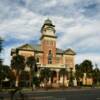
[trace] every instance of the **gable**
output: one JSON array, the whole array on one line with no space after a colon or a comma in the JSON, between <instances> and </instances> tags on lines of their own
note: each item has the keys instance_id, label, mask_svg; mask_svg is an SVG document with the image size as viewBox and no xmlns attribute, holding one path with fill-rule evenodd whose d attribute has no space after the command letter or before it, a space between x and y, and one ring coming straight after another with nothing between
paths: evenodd
<instances>
[{"instance_id":1,"label":"gable","mask_svg":"<svg viewBox=\"0 0 100 100\"><path fill-rule=\"evenodd\" d=\"M31 45L27 44L26 44L24 45L23 45L17 48L17 49L26 50L34 50L34 49Z\"/></svg>"},{"instance_id":2,"label":"gable","mask_svg":"<svg viewBox=\"0 0 100 100\"><path fill-rule=\"evenodd\" d=\"M64 54L71 55L76 55L76 54L72 49L68 49L64 51Z\"/></svg>"}]
</instances>

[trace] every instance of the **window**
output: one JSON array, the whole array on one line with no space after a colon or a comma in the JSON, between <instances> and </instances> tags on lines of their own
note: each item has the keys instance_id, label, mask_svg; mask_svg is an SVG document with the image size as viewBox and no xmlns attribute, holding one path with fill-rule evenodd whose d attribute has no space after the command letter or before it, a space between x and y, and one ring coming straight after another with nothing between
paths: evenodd
<instances>
[{"instance_id":1,"label":"window","mask_svg":"<svg viewBox=\"0 0 100 100\"><path fill-rule=\"evenodd\" d=\"M49 50L48 57L48 64L52 64L52 55L51 50Z\"/></svg>"},{"instance_id":2,"label":"window","mask_svg":"<svg viewBox=\"0 0 100 100\"><path fill-rule=\"evenodd\" d=\"M36 60L37 62L38 64L39 62L39 58L38 56Z\"/></svg>"},{"instance_id":3,"label":"window","mask_svg":"<svg viewBox=\"0 0 100 100\"><path fill-rule=\"evenodd\" d=\"M49 50L49 54L51 54L51 50Z\"/></svg>"}]
</instances>

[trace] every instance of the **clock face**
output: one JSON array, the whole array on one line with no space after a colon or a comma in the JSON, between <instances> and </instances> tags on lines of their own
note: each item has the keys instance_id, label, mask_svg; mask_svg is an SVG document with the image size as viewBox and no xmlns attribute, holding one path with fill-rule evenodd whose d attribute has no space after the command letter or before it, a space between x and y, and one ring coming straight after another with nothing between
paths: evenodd
<instances>
[{"instance_id":1,"label":"clock face","mask_svg":"<svg viewBox=\"0 0 100 100\"><path fill-rule=\"evenodd\" d=\"M45 34L48 35L54 35L54 31L53 30L49 28L50 29L46 29Z\"/></svg>"}]
</instances>

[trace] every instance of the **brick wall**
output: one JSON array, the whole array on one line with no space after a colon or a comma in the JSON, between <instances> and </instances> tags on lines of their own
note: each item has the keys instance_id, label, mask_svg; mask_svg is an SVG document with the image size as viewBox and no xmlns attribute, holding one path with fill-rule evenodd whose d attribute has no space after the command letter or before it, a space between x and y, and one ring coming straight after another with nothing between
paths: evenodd
<instances>
[{"instance_id":1,"label":"brick wall","mask_svg":"<svg viewBox=\"0 0 100 100\"><path fill-rule=\"evenodd\" d=\"M55 39L54 39L48 37L44 38L41 42L41 47L43 51L43 64L48 64L48 55L50 49L51 51L53 56L52 60L52 64L56 64L56 43Z\"/></svg>"}]
</instances>

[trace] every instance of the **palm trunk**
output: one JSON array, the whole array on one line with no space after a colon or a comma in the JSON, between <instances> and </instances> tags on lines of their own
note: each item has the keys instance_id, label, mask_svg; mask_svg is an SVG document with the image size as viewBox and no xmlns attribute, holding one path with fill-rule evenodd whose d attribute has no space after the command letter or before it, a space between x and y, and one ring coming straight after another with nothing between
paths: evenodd
<instances>
[{"instance_id":1,"label":"palm trunk","mask_svg":"<svg viewBox=\"0 0 100 100\"><path fill-rule=\"evenodd\" d=\"M15 87L18 87L19 85L19 75L17 75L16 78Z\"/></svg>"},{"instance_id":2,"label":"palm trunk","mask_svg":"<svg viewBox=\"0 0 100 100\"><path fill-rule=\"evenodd\" d=\"M21 71L18 70L16 73L16 81L15 86L18 87L19 87L19 80L21 72Z\"/></svg>"},{"instance_id":3,"label":"palm trunk","mask_svg":"<svg viewBox=\"0 0 100 100\"><path fill-rule=\"evenodd\" d=\"M64 86L64 74L63 76L63 88Z\"/></svg>"},{"instance_id":4,"label":"palm trunk","mask_svg":"<svg viewBox=\"0 0 100 100\"><path fill-rule=\"evenodd\" d=\"M29 87L33 86L32 85L32 69L30 69L29 78Z\"/></svg>"},{"instance_id":5,"label":"palm trunk","mask_svg":"<svg viewBox=\"0 0 100 100\"><path fill-rule=\"evenodd\" d=\"M47 90L47 81L48 80L44 79L45 87Z\"/></svg>"},{"instance_id":6,"label":"palm trunk","mask_svg":"<svg viewBox=\"0 0 100 100\"><path fill-rule=\"evenodd\" d=\"M86 77L85 82L86 80L86 87L87 85L87 74L86 72Z\"/></svg>"}]
</instances>

